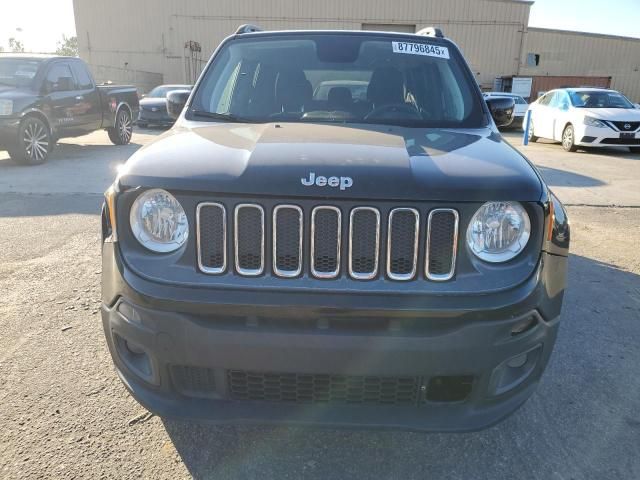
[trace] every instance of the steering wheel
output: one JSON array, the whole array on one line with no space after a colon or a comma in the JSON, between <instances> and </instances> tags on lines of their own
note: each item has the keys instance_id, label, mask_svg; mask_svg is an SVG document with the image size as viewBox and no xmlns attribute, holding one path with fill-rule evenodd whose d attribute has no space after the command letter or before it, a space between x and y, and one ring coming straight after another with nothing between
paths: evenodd
<instances>
[{"instance_id":1,"label":"steering wheel","mask_svg":"<svg viewBox=\"0 0 640 480\"><path fill-rule=\"evenodd\" d=\"M393 103L391 104L386 104L375 108L365 116L365 120L384 116L385 114L392 113L406 113L417 119L422 119L421 115L415 107L409 104L405 103Z\"/></svg>"}]
</instances>

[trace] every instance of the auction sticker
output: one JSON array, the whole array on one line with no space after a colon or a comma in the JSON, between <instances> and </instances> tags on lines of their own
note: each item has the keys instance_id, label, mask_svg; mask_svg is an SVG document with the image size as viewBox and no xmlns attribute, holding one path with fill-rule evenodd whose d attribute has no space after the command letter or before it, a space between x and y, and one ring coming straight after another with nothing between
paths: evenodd
<instances>
[{"instance_id":1,"label":"auction sticker","mask_svg":"<svg viewBox=\"0 0 640 480\"><path fill-rule=\"evenodd\" d=\"M406 42L397 42L392 42L393 52L397 53L419 55L429 56L446 59L450 59L448 48L436 45L420 43Z\"/></svg>"}]
</instances>

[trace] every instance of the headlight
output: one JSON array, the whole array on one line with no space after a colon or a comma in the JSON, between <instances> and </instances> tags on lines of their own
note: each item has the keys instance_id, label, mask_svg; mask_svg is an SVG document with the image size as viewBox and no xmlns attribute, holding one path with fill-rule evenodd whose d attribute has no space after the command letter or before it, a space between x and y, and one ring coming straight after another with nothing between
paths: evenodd
<instances>
[{"instance_id":1,"label":"headlight","mask_svg":"<svg viewBox=\"0 0 640 480\"><path fill-rule=\"evenodd\" d=\"M515 202L487 202L473 216L467 230L467 243L471 251L480 259L489 262L496 263L509 261L518 255L525 247L530 236L531 226L528 214L520 204Z\"/></svg>"},{"instance_id":2,"label":"headlight","mask_svg":"<svg viewBox=\"0 0 640 480\"><path fill-rule=\"evenodd\" d=\"M585 115L583 123L588 126L591 126L601 128L605 128L609 127L602 121L592 117L586 116Z\"/></svg>"},{"instance_id":3,"label":"headlight","mask_svg":"<svg viewBox=\"0 0 640 480\"><path fill-rule=\"evenodd\" d=\"M11 115L13 112L13 101L11 100L4 99L0 99L0 115Z\"/></svg>"},{"instance_id":4,"label":"headlight","mask_svg":"<svg viewBox=\"0 0 640 480\"><path fill-rule=\"evenodd\" d=\"M134 236L143 246L155 252L164 253L175 251L187 241L188 235L188 222L187 217L181 205L169 192L159 189L153 189L142 194L135 200L130 213L130 223Z\"/></svg>"}]
</instances>

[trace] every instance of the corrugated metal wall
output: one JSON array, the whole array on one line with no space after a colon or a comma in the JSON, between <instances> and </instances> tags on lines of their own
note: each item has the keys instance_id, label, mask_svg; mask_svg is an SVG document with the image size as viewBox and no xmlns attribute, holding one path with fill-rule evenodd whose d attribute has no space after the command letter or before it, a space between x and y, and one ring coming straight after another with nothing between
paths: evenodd
<instances>
[{"instance_id":1,"label":"corrugated metal wall","mask_svg":"<svg viewBox=\"0 0 640 480\"><path fill-rule=\"evenodd\" d=\"M540 54L539 65L534 67L522 65L520 76L533 75L596 76L612 77L611 87L622 92L635 102L640 102L640 39L635 39L532 28L529 28L524 40L523 62L526 62L527 53Z\"/></svg>"},{"instance_id":2,"label":"corrugated metal wall","mask_svg":"<svg viewBox=\"0 0 640 480\"><path fill-rule=\"evenodd\" d=\"M416 25L417 29L432 25L438 26L460 46L477 76L479 82L487 87L492 85L494 77L516 73L520 56L522 32L528 21L530 2L514 0L241 0L230 1L192 0L187 1L175 0L111 0L107 2L92 2L74 0L77 33L81 57L93 65L109 65L115 67L163 73L165 82L183 81L183 45L191 39L202 44L203 58L208 59L219 42L243 23L255 23L266 29L361 29L363 23Z\"/></svg>"}]
</instances>

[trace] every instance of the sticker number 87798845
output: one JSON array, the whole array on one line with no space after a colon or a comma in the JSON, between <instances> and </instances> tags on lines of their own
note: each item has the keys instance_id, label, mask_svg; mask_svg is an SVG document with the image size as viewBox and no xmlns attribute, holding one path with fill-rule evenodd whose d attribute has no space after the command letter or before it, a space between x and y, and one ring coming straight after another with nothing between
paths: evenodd
<instances>
[{"instance_id":1,"label":"sticker number 87798845","mask_svg":"<svg viewBox=\"0 0 640 480\"><path fill-rule=\"evenodd\" d=\"M392 42L393 52L407 54L422 55L448 59L450 58L448 49L449 48L430 44L405 42Z\"/></svg>"}]
</instances>

